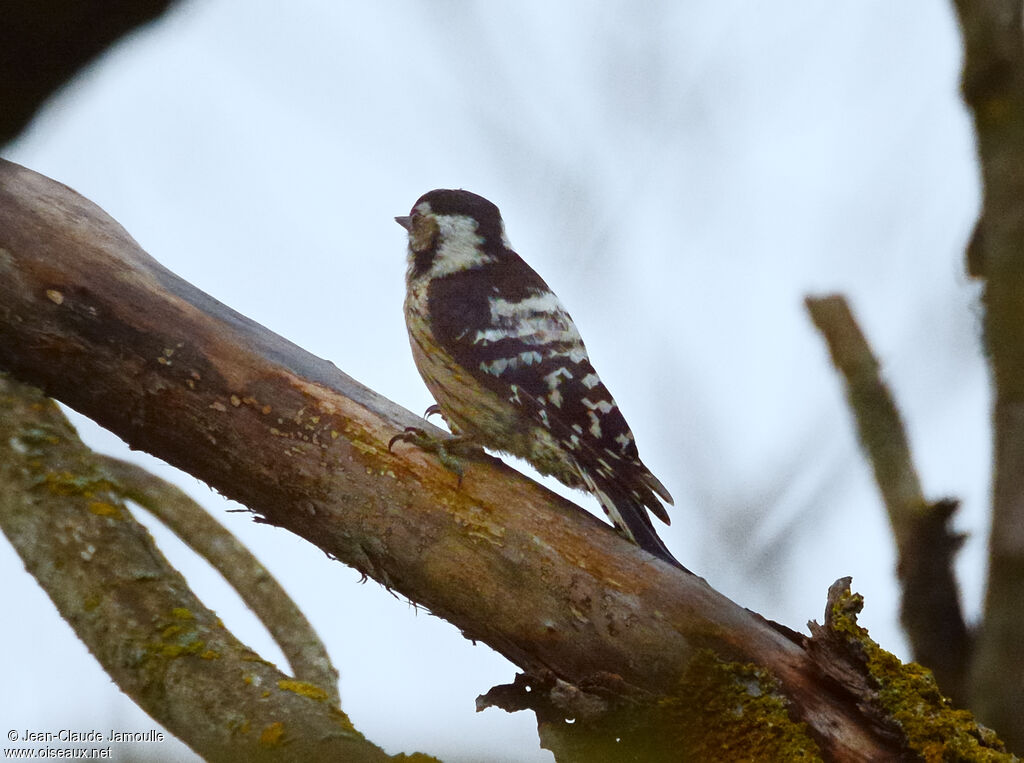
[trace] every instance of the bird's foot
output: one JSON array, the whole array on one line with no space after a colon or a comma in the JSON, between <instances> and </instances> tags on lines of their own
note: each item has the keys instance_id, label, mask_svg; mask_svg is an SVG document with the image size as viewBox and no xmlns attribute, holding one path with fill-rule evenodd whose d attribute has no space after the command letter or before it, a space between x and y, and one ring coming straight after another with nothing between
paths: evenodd
<instances>
[{"instance_id":1,"label":"bird's foot","mask_svg":"<svg viewBox=\"0 0 1024 763\"><path fill-rule=\"evenodd\" d=\"M458 476L460 486L465 470L461 457L468 456L479 456L483 454L483 449L476 443L463 436L434 437L417 427L407 427L404 431L392 437L389 442L388 447L390 452L396 442L407 442L417 446L421 449L435 454L444 467Z\"/></svg>"}]
</instances>

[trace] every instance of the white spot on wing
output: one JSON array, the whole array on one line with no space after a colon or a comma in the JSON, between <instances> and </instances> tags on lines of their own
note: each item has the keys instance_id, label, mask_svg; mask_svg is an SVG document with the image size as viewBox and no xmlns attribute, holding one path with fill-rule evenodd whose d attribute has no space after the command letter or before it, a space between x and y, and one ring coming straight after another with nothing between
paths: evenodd
<instances>
[{"instance_id":1,"label":"white spot on wing","mask_svg":"<svg viewBox=\"0 0 1024 763\"><path fill-rule=\"evenodd\" d=\"M517 369L521 364L529 366L533 364L542 362L542 356L534 350L530 350L508 358L500 358L490 361L481 362L478 367L486 373L496 376L499 376L509 369Z\"/></svg>"},{"instance_id":2,"label":"white spot on wing","mask_svg":"<svg viewBox=\"0 0 1024 763\"><path fill-rule=\"evenodd\" d=\"M542 345L555 343L574 346L572 352L578 352L580 358L587 357L582 347L582 340L575 326L557 298L552 292L546 291L515 302L499 297L489 297L490 316L493 327L478 332L475 342L490 342L512 337L532 345Z\"/></svg>"},{"instance_id":3,"label":"white spot on wing","mask_svg":"<svg viewBox=\"0 0 1024 763\"><path fill-rule=\"evenodd\" d=\"M504 358L500 358L489 362L481 362L479 365L480 369L485 372L494 376L499 376L506 370L510 363L509 359Z\"/></svg>"},{"instance_id":4,"label":"white spot on wing","mask_svg":"<svg viewBox=\"0 0 1024 763\"><path fill-rule=\"evenodd\" d=\"M491 314L493 318L510 317L518 317L530 313L564 313L561 303L553 292L548 291L532 295L520 301L512 302L499 297L492 298L490 302Z\"/></svg>"},{"instance_id":5,"label":"white spot on wing","mask_svg":"<svg viewBox=\"0 0 1024 763\"><path fill-rule=\"evenodd\" d=\"M595 403L588 398L581 399L581 403L592 412L596 410L601 412L603 414L607 414L615 407L615 403L607 400L600 400Z\"/></svg>"},{"instance_id":6,"label":"white spot on wing","mask_svg":"<svg viewBox=\"0 0 1024 763\"><path fill-rule=\"evenodd\" d=\"M561 393L558 388L562 377L570 381L573 377L571 372L563 366L543 377L549 390L547 398L554 406L560 408L563 398Z\"/></svg>"}]
</instances>

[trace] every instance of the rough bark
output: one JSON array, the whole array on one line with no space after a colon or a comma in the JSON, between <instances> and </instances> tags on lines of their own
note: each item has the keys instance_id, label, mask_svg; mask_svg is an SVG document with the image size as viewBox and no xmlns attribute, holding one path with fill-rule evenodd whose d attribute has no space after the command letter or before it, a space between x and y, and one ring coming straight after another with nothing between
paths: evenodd
<instances>
[{"instance_id":1,"label":"rough bark","mask_svg":"<svg viewBox=\"0 0 1024 763\"><path fill-rule=\"evenodd\" d=\"M1024 16L1021 3L1016 0L958 0L955 4L963 32L965 55L962 85L963 96L974 117L983 184L983 208L968 254L968 272L984 279L985 338L994 384L994 457L992 518L989 545L989 573L982 626L979 631L971 679L971 704L983 719L1004 733L1011 748L1024 751L1024 577L1024 201Z\"/></svg>"},{"instance_id":2,"label":"rough bark","mask_svg":"<svg viewBox=\"0 0 1024 763\"><path fill-rule=\"evenodd\" d=\"M0 163L0 365L94 419L130 442L184 469L252 509L262 520L283 527L458 626L468 638L485 642L523 668L546 691L539 697L564 713L586 715L620 697L648 707L664 707L663 698L685 696L712 666L724 666L731 694L776 697L807 747L835 760L881 760L905 754L917 745L875 700L831 676L802 638L734 604L700 580L653 558L581 510L487 456L471 463L461 484L430 455L410 447L387 449L393 434L422 421L320 360L203 294L156 263L110 217L68 188L10 163ZM734 730L769 729L770 725L725 703L719 719Z\"/></svg>"},{"instance_id":3,"label":"rough bark","mask_svg":"<svg viewBox=\"0 0 1024 763\"><path fill-rule=\"evenodd\" d=\"M332 663L324 645L302 612L270 573L238 539L179 488L153 475L138 465L95 453L96 464L114 481L119 495L142 506L220 573L266 628L286 658L295 678L321 687L333 704L340 705L338 686L339 675Z\"/></svg>"},{"instance_id":4,"label":"rough bark","mask_svg":"<svg viewBox=\"0 0 1024 763\"><path fill-rule=\"evenodd\" d=\"M79 439L56 405L38 391L0 375L0 527L52 601L119 687L160 723L208 761L354 760L382 762L391 758L355 730L326 688L286 675L240 643L194 595L183 578L157 550L147 530L135 521L102 463Z\"/></svg>"}]
</instances>

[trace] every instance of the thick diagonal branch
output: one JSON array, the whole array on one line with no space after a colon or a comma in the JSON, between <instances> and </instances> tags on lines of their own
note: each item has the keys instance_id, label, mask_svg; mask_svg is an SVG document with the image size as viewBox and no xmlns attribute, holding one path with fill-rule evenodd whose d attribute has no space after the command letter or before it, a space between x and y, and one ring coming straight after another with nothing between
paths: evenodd
<instances>
[{"instance_id":1,"label":"thick diagonal branch","mask_svg":"<svg viewBox=\"0 0 1024 763\"><path fill-rule=\"evenodd\" d=\"M924 497L902 421L890 391L881 377L879 364L843 297L830 296L821 298L807 298L806 305L812 319L826 341L834 364L844 377L849 402L861 442L874 471L894 535L898 557L898 574L902 587L901 619L912 646L915 660L933 669L943 690L959 700L966 701L964 683L969 651L968 633L961 609L952 561L963 537L950 531L948 524L957 503L945 499L931 504Z\"/></svg>"},{"instance_id":2,"label":"thick diagonal branch","mask_svg":"<svg viewBox=\"0 0 1024 763\"><path fill-rule=\"evenodd\" d=\"M659 696L679 687L695 659L708 654L768 671L790 713L805 724L827 755L844 760L887 759L899 752L855 698L826 677L797 640L717 593L702 580L656 560L586 513L489 457L472 462L461 484L429 455L410 447L391 454L386 446L396 432L421 421L320 360L203 294L156 263L110 217L68 188L10 163L0 163L0 365L91 417L129 442L185 469L256 512L265 521L284 527L455 624L466 636L487 643L532 674L575 686L612 685L642 696Z\"/></svg>"}]
</instances>

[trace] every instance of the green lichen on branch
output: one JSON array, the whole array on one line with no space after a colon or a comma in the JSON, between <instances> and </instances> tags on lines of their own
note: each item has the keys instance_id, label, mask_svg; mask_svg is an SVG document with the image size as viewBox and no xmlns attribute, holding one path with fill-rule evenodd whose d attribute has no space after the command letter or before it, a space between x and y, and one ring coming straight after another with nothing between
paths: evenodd
<instances>
[{"instance_id":1,"label":"green lichen on branch","mask_svg":"<svg viewBox=\"0 0 1024 763\"><path fill-rule=\"evenodd\" d=\"M1007 752L993 731L977 723L970 712L956 708L941 693L930 670L915 663L904 663L878 645L856 619L863 607L863 597L850 591L848 578L844 578L842 588L830 593L829 606L826 616L826 628L830 638L839 640L845 653L855 658L865 672L870 696L866 698L873 704L878 715L903 736L906 748L927 761L1001 761L1018 760Z\"/></svg>"},{"instance_id":2,"label":"green lichen on branch","mask_svg":"<svg viewBox=\"0 0 1024 763\"><path fill-rule=\"evenodd\" d=\"M589 694L593 715L578 714L568 721L558 715L557 701L542 700L544 707L537 707L543 746L553 751L560 760L615 761L704 761L759 760L820 761L824 759L807 726L789 716L789 700L781 693L781 685L764 669L753 664L723 660L708 648L696 652L688 670L671 696L602 700L599 694ZM534 684L529 693L518 698L527 702L539 700L539 695L554 696L560 688L544 693ZM588 701L576 696L573 705L584 708ZM502 700L496 698L495 705L504 706Z\"/></svg>"},{"instance_id":3,"label":"green lichen on branch","mask_svg":"<svg viewBox=\"0 0 1024 763\"><path fill-rule=\"evenodd\" d=\"M791 718L788 711L788 700L781 694L778 682L764 669L752 664L722 660L709 650L699 650L680 686L678 695L661 701L669 727L674 729L676 749L685 749L692 760L730 760L739 759L762 760L814 761L823 759L806 725Z\"/></svg>"},{"instance_id":4,"label":"green lichen on branch","mask_svg":"<svg viewBox=\"0 0 1024 763\"><path fill-rule=\"evenodd\" d=\"M329 695L324 689L309 682L294 680L280 680L276 683L281 690L289 691L317 701L324 701L328 699Z\"/></svg>"},{"instance_id":5,"label":"green lichen on branch","mask_svg":"<svg viewBox=\"0 0 1024 763\"><path fill-rule=\"evenodd\" d=\"M194 615L187 607L173 607L168 617L154 624L157 638L145 645L150 656L171 659L189 655L198 655L208 651L206 641L200 638L200 631Z\"/></svg>"}]
</instances>

